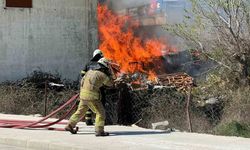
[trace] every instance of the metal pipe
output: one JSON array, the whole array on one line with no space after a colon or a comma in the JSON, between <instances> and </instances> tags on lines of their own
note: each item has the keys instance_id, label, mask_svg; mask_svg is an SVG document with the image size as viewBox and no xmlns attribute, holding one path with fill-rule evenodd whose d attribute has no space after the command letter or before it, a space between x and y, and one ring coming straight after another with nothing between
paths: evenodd
<instances>
[{"instance_id":1,"label":"metal pipe","mask_svg":"<svg viewBox=\"0 0 250 150\"><path fill-rule=\"evenodd\" d=\"M191 87L188 88L187 97L187 102L186 109L187 119L189 132L193 132L191 119L190 118L190 106L191 92Z\"/></svg>"},{"instance_id":2,"label":"metal pipe","mask_svg":"<svg viewBox=\"0 0 250 150\"><path fill-rule=\"evenodd\" d=\"M48 92L47 94L48 90L47 92L48 86L48 82L46 79L45 84L45 88L44 92L45 90L44 104L44 116L48 115L47 114L47 100Z\"/></svg>"}]
</instances>

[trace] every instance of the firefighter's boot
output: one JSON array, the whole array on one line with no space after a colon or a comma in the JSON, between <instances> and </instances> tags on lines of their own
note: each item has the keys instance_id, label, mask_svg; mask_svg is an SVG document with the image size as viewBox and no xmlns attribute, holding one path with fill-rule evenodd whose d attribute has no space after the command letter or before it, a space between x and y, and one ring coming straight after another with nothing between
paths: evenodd
<instances>
[{"instance_id":1,"label":"firefighter's boot","mask_svg":"<svg viewBox=\"0 0 250 150\"><path fill-rule=\"evenodd\" d=\"M65 131L68 131L72 134L77 134L78 128L74 129L69 123L65 128Z\"/></svg>"},{"instance_id":2,"label":"firefighter's boot","mask_svg":"<svg viewBox=\"0 0 250 150\"><path fill-rule=\"evenodd\" d=\"M96 137L101 136L109 136L109 133L108 132L104 132L104 126L98 126L100 127L96 127L95 136L98 136Z\"/></svg>"},{"instance_id":3,"label":"firefighter's boot","mask_svg":"<svg viewBox=\"0 0 250 150\"><path fill-rule=\"evenodd\" d=\"M109 136L109 134L110 133L106 132L102 131L104 132L97 132L96 131L95 136L99 137L97 136Z\"/></svg>"}]
</instances>

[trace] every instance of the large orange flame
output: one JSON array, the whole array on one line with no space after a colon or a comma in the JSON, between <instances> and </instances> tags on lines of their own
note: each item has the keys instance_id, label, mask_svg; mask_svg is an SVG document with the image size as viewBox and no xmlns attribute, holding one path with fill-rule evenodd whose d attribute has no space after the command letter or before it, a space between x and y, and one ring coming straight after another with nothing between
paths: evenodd
<instances>
[{"instance_id":1,"label":"large orange flame","mask_svg":"<svg viewBox=\"0 0 250 150\"><path fill-rule=\"evenodd\" d=\"M109 10L107 6L103 5L98 5L98 27L99 31L100 43L99 47L103 52L105 57L111 60L120 65L122 71L126 73L130 73L141 72L146 73L152 80L156 74L156 73L159 68L159 64L154 64L156 63L155 59L162 56L162 51L168 48L164 43L157 39L149 39L145 40L145 41L138 37L136 37L134 31L138 28L138 24L134 21L128 16L121 16L116 14Z\"/></svg>"}]
</instances>

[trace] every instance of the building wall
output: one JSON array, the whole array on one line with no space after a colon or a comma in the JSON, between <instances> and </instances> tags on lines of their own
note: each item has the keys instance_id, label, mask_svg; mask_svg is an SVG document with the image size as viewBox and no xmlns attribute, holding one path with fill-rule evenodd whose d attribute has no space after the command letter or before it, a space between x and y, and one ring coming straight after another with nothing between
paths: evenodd
<instances>
[{"instance_id":1,"label":"building wall","mask_svg":"<svg viewBox=\"0 0 250 150\"><path fill-rule=\"evenodd\" d=\"M5 0L0 0L0 82L8 80L17 80L27 76L27 75L35 70L40 70L53 73L59 73L63 78L76 80L79 75L79 72L83 65L87 63L94 49L97 48L97 30L96 11L97 1L93 0L33 0L33 8L5 8Z\"/></svg>"}]
</instances>

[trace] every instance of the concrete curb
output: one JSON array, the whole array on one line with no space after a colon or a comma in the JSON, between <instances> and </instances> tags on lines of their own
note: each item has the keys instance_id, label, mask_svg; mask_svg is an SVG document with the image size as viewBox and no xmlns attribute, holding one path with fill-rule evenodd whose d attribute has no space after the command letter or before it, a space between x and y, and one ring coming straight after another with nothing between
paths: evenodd
<instances>
[{"instance_id":1,"label":"concrete curb","mask_svg":"<svg viewBox=\"0 0 250 150\"><path fill-rule=\"evenodd\" d=\"M13 138L8 138L0 137L0 144L2 144L12 146L21 147L26 148L27 146L27 140L25 139L19 139L21 138L17 139Z\"/></svg>"},{"instance_id":2,"label":"concrete curb","mask_svg":"<svg viewBox=\"0 0 250 150\"><path fill-rule=\"evenodd\" d=\"M78 135L73 135L68 132L56 131L50 131L43 129L25 129L27 130L16 129L0 128L0 144L18 147L27 149L32 150L128 150L150 150L154 149L161 150L200 150L198 149L207 150L250 150L250 139L234 137L228 137L209 135L203 134L176 132L167 133L154 130L145 129L133 126L134 127L116 126L106 126L105 130L111 133L111 136L107 137L98 137L98 138L94 136L94 127L87 126L83 123L79 123L80 129ZM37 120L37 118L31 117L8 115L1 115L0 113L0 118L6 118L30 120ZM65 125L57 125L53 127L59 128L63 128Z\"/></svg>"}]
</instances>

